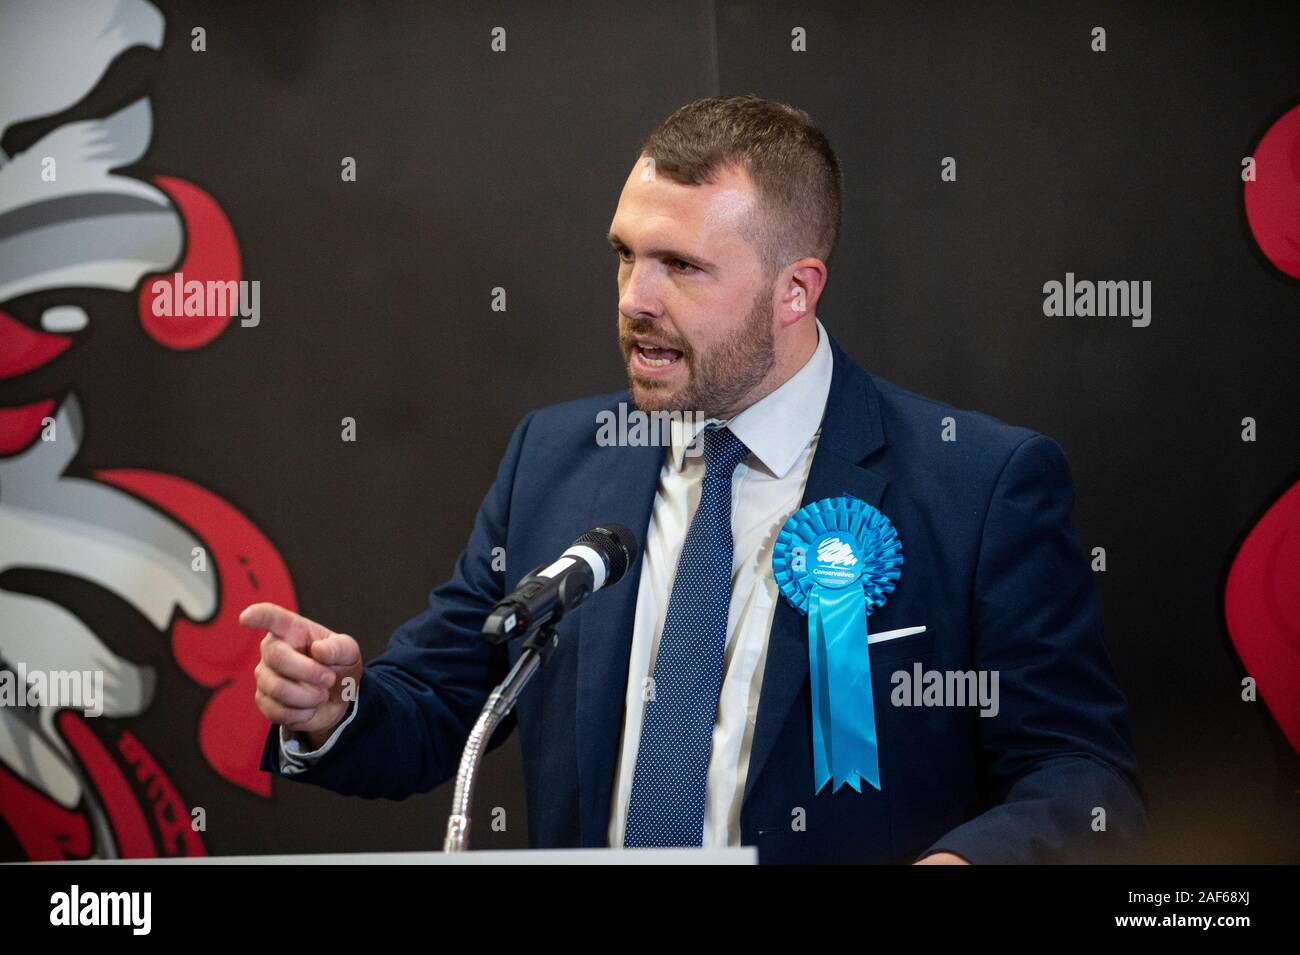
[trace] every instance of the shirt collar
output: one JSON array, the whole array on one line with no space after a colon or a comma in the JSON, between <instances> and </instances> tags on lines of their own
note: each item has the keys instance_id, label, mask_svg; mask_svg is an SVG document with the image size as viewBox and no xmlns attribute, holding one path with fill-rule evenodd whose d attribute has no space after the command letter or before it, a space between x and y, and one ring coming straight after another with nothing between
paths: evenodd
<instances>
[{"instance_id":1,"label":"shirt collar","mask_svg":"<svg viewBox=\"0 0 1300 955\"><path fill-rule=\"evenodd\" d=\"M718 419L672 418L670 459L678 471L683 467L686 449L705 426L725 424L774 477L783 478L795 464L820 427L830 389L833 363L828 336L819 319L815 319L819 342L812 356L801 368L777 389L726 421Z\"/></svg>"}]
</instances>

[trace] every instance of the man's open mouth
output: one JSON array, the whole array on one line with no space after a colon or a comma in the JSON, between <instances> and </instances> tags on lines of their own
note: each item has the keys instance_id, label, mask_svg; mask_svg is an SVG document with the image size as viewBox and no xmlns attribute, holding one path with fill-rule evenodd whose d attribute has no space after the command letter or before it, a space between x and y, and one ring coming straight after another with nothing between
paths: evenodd
<instances>
[{"instance_id":1,"label":"man's open mouth","mask_svg":"<svg viewBox=\"0 0 1300 955\"><path fill-rule=\"evenodd\" d=\"M683 353L675 349L637 344L635 350L643 362L652 367L662 367L670 365L681 359Z\"/></svg>"}]
</instances>

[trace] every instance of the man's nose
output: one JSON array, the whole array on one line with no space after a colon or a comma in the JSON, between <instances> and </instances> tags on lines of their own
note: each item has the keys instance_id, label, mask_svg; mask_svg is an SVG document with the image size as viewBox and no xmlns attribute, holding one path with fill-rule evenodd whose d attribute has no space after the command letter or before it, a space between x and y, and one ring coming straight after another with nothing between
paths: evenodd
<instances>
[{"instance_id":1,"label":"man's nose","mask_svg":"<svg viewBox=\"0 0 1300 955\"><path fill-rule=\"evenodd\" d=\"M630 320L640 318L656 318L662 315L663 311L662 297L659 292L659 278L654 262L637 262L627 274L625 280L621 282L619 304L619 310L623 317Z\"/></svg>"}]
</instances>

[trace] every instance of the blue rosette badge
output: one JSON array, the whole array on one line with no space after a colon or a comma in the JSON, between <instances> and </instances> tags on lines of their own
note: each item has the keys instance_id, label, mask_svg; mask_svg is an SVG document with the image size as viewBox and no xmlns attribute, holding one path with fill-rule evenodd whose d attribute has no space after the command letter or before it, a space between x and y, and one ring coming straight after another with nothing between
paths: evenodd
<instances>
[{"instance_id":1,"label":"blue rosette badge","mask_svg":"<svg viewBox=\"0 0 1300 955\"><path fill-rule=\"evenodd\" d=\"M815 793L833 780L833 793L846 783L860 793L863 778L879 791L881 785L868 644L867 617L884 603L900 576L902 544L893 525L881 511L861 499L847 495L809 503L791 516L781 529L774 547L773 566L775 581L788 601L808 619L809 655L811 682Z\"/></svg>"}]
</instances>

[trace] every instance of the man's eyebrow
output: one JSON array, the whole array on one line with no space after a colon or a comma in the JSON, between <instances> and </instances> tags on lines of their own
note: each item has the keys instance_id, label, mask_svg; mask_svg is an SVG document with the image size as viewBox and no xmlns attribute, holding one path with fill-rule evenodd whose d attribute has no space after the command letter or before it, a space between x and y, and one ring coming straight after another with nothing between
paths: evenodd
<instances>
[{"instance_id":1,"label":"man's eyebrow","mask_svg":"<svg viewBox=\"0 0 1300 955\"><path fill-rule=\"evenodd\" d=\"M691 253L665 248L648 250L647 255L652 258L667 259L677 259L694 264L703 269L713 270L717 269L717 265ZM607 235L607 239L613 247L627 246L616 233L611 231Z\"/></svg>"}]
</instances>

